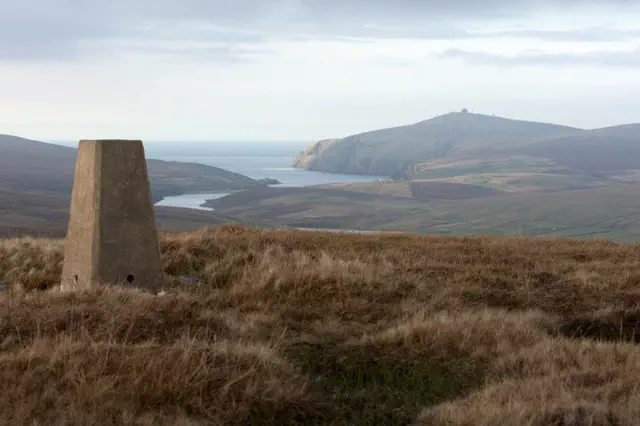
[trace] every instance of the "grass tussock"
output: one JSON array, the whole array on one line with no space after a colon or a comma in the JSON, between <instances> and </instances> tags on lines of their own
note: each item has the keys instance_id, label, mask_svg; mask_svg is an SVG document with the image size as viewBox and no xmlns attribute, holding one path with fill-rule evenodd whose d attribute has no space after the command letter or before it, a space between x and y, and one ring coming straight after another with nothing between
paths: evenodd
<instances>
[{"instance_id":1,"label":"grass tussock","mask_svg":"<svg viewBox=\"0 0 640 426\"><path fill-rule=\"evenodd\" d=\"M27 291L48 289L58 284L63 262L62 242L58 240L50 240L26 238L24 239L0 239L0 284L11 285L13 289L18 289Z\"/></svg>"},{"instance_id":2,"label":"grass tussock","mask_svg":"<svg viewBox=\"0 0 640 426\"><path fill-rule=\"evenodd\" d=\"M106 288L70 294L47 291L59 281L62 258L62 242L45 240L5 240L0 242L0 284L10 288L0 294L0 381L6 390L0 394L0 424L247 424L378 425L382 424L457 425L628 425L640 423L640 389L634 381L640 374L639 330L640 324L640 246L598 241L516 238L457 238L398 235L370 236L257 230L229 226L182 235L163 235L161 243L165 272L173 278L163 297L132 290Z\"/></svg>"},{"instance_id":3,"label":"grass tussock","mask_svg":"<svg viewBox=\"0 0 640 426\"><path fill-rule=\"evenodd\" d=\"M8 424L121 424L125 423L144 424L170 423L182 417L184 423L197 424L223 424L275 420L291 415L294 420L297 411L302 411L307 400L305 379L295 372L292 366L268 347L223 340L209 344L185 339L166 345L148 343L136 345L123 345L114 343L81 341L66 337L54 340L46 339L35 340L29 347L0 355L0 370L4 386L11 390L6 396L7 404L3 406L2 419Z\"/></svg>"}]
</instances>

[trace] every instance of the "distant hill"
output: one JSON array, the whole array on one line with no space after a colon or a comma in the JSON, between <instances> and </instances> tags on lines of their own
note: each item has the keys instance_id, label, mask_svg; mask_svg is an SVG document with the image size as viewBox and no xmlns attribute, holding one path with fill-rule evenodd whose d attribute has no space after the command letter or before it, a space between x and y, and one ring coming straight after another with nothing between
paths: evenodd
<instances>
[{"instance_id":1,"label":"distant hill","mask_svg":"<svg viewBox=\"0 0 640 426\"><path fill-rule=\"evenodd\" d=\"M418 232L453 235L537 235L588 238L604 238L622 241L640 241L640 185L618 185L616 186L556 192L534 192L507 194L500 193L466 199L437 199L432 195L428 200L368 193L364 194L351 190L329 189L316 187L298 188L270 188L239 193L207 203L219 213L249 221L289 227Z\"/></svg>"},{"instance_id":2,"label":"distant hill","mask_svg":"<svg viewBox=\"0 0 640 426\"><path fill-rule=\"evenodd\" d=\"M587 131L517 147L506 151L507 153L511 153L549 159L559 165L567 168L599 173L604 173L628 170L640 169L640 124L630 124Z\"/></svg>"},{"instance_id":3,"label":"distant hill","mask_svg":"<svg viewBox=\"0 0 640 426\"><path fill-rule=\"evenodd\" d=\"M385 129L353 135L342 139L321 141L309 147L296 158L293 166L317 171L391 176L403 172L409 165L418 161L450 157L464 153L483 152L509 147L513 147L579 133L580 129L551 124L516 120L464 112L451 113L410 125Z\"/></svg>"},{"instance_id":4,"label":"distant hill","mask_svg":"<svg viewBox=\"0 0 640 426\"><path fill-rule=\"evenodd\" d=\"M64 194L71 194L77 149L6 135L0 135L0 188L23 191L33 191ZM152 192L155 200L160 200L163 196L200 191L230 191L264 186L265 184L243 175L218 168L194 163L171 162L149 159L147 163Z\"/></svg>"},{"instance_id":5,"label":"distant hill","mask_svg":"<svg viewBox=\"0 0 640 426\"><path fill-rule=\"evenodd\" d=\"M0 237L13 237L29 235L36 236L64 237L68 221L68 216L70 197L62 194L28 192L8 190L0 188ZM218 226L227 223L250 224L247 222L209 211L164 207L155 207L156 220L158 228L165 231L189 231L204 227Z\"/></svg>"}]
</instances>

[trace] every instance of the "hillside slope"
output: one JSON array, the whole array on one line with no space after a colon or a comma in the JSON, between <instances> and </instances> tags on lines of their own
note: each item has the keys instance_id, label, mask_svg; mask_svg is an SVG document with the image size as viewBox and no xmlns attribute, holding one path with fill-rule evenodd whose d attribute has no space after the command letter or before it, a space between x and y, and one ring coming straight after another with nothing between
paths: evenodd
<instances>
[{"instance_id":1,"label":"hillside slope","mask_svg":"<svg viewBox=\"0 0 640 426\"><path fill-rule=\"evenodd\" d=\"M0 134L0 188L23 191L41 191L66 194L71 194L77 149ZM149 177L154 200L159 200L163 196L190 192L227 191L263 186L263 184L246 176L214 167L192 163L171 162L147 159Z\"/></svg>"},{"instance_id":2,"label":"hillside slope","mask_svg":"<svg viewBox=\"0 0 640 426\"><path fill-rule=\"evenodd\" d=\"M530 144L507 150L505 152L549 159L561 166L573 169L602 173L640 169L640 124L629 124L581 132L571 135Z\"/></svg>"},{"instance_id":3,"label":"hillside slope","mask_svg":"<svg viewBox=\"0 0 640 426\"><path fill-rule=\"evenodd\" d=\"M6 390L0 393L0 425L237 425L485 426L504 425L640 425L640 335L640 247L599 241L571 241L562 239L417 237L412 235L366 236L255 230L225 227L186 235L165 235L161 242L164 270L173 283L161 297L130 290L104 288L76 293L36 292L59 283L63 254L60 240L0 240L0 381ZM181 284L178 276L194 277Z\"/></svg>"},{"instance_id":4,"label":"hillside slope","mask_svg":"<svg viewBox=\"0 0 640 426\"><path fill-rule=\"evenodd\" d=\"M8 190L0 188L0 237L11 236L41 236L64 237L69 219L70 196L51 193L39 193ZM228 223L241 223L248 224L248 222L226 216L216 212L208 211L156 206L155 210L157 227L161 230L172 231L187 231L209 226L216 226Z\"/></svg>"},{"instance_id":5,"label":"hillside slope","mask_svg":"<svg viewBox=\"0 0 640 426\"><path fill-rule=\"evenodd\" d=\"M452 235L537 235L589 238L605 238L620 241L640 241L640 189L639 185L621 184L617 186L556 192L506 194L499 192L469 199L454 199L445 192L433 191L425 194L426 200L402 196L395 197L389 194L332 188L269 188L244 192L208 202L217 212L252 222L293 227L417 232ZM462 186L453 193L457 198L470 197L468 193L474 189ZM458 194L463 187L463 194Z\"/></svg>"},{"instance_id":6,"label":"hillside slope","mask_svg":"<svg viewBox=\"0 0 640 426\"><path fill-rule=\"evenodd\" d=\"M377 175L393 175L403 171L407 166L420 160L448 157L462 153L480 150L491 150L506 147L511 147L576 133L579 129L551 124L514 120L464 112L447 114L414 124L358 134L337 140L321 141L310 147L296 158L294 166L320 171Z\"/></svg>"}]
</instances>

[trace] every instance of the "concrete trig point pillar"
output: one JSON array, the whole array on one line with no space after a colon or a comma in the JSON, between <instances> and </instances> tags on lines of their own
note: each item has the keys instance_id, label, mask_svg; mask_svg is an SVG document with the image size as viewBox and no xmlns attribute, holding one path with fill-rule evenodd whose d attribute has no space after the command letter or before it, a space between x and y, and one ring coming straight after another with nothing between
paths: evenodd
<instances>
[{"instance_id":1,"label":"concrete trig point pillar","mask_svg":"<svg viewBox=\"0 0 640 426\"><path fill-rule=\"evenodd\" d=\"M65 248L65 255L61 285L61 290L84 289L106 284L120 284L138 287L154 291L160 290L163 282L163 275L158 238L143 145L141 141L107 140L82 140L79 145Z\"/></svg>"}]
</instances>

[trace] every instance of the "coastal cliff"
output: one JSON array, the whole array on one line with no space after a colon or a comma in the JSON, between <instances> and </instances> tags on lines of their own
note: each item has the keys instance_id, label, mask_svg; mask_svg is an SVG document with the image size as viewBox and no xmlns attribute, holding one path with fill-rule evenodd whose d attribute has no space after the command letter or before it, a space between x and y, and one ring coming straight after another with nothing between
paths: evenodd
<instances>
[{"instance_id":1,"label":"coastal cliff","mask_svg":"<svg viewBox=\"0 0 640 426\"><path fill-rule=\"evenodd\" d=\"M323 151L336 142L340 139L324 139L326 140L321 140L310 145L296 157L294 161L292 166L295 168L301 168L305 169L310 168L312 162L321 155Z\"/></svg>"}]
</instances>

